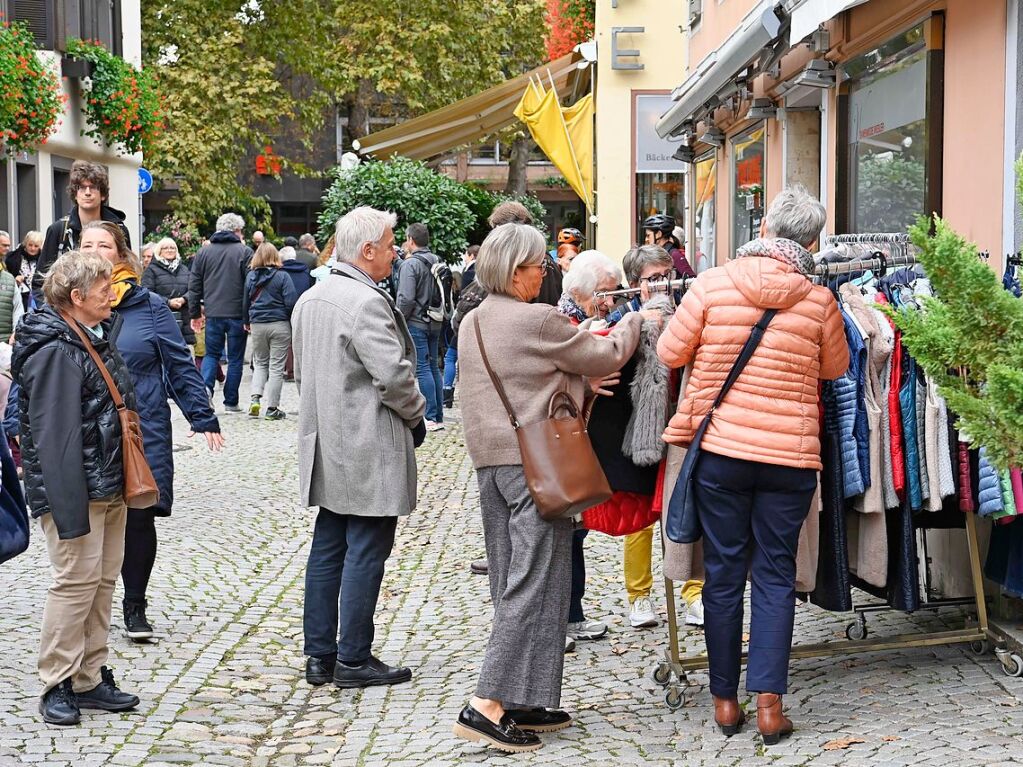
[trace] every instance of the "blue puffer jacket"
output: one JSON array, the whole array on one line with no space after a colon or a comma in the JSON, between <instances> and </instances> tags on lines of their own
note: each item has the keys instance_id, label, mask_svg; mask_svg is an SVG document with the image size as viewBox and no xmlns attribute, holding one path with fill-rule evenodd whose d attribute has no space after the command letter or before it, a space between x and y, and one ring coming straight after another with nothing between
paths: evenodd
<instances>
[{"instance_id":1,"label":"blue puffer jacket","mask_svg":"<svg viewBox=\"0 0 1023 767\"><path fill-rule=\"evenodd\" d=\"M298 297L294 282L288 273L274 267L261 267L250 272L246 279L242 313L243 321L247 324L289 321Z\"/></svg>"},{"instance_id":2,"label":"blue puffer jacket","mask_svg":"<svg viewBox=\"0 0 1023 767\"><path fill-rule=\"evenodd\" d=\"M115 309L123 323L115 344L126 365L134 386L143 435L144 452L160 491L159 503L151 510L159 516L169 515L173 504L173 452L171 416L167 398L173 398L195 432L220 432L219 422L212 409L205 387L186 346L179 325L164 299L140 286L131 288Z\"/></svg>"},{"instance_id":3,"label":"blue puffer jacket","mask_svg":"<svg viewBox=\"0 0 1023 767\"><path fill-rule=\"evenodd\" d=\"M844 310L842 312L850 354L850 365L845 375L834 381L833 390L837 412L837 426L842 447L841 456L844 480L844 497L849 498L862 494L866 489L869 476L869 436L864 396L865 346L859 332Z\"/></svg>"},{"instance_id":4,"label":"blue puffer jacket","mask_svg":"<svg viewBox=\"0 0 1023 767\"><path fill-rule=\"evenodd\" d=\"M982 516L990 516L1001 513L1004 509L1002 485L997 471L991 463L987 460L985 447L981 447L979 451L979 487L978 496L979 504L978 513Z\"/></svg>"},{"instance_id":5,"label":"blue puffer jacket","mask_svg":"<svg viewBox=\"0 0 1023 767\"><path fill-rule=\"evenodd\" d=\"M900 412L903 430L903 439L905 447L904 458L906 474L906 486L911 509L919 512L923 504L920 471L920 451L917 428L916 393L916 363L908 353L904 352L903 363L903 379L899 390Z\"/></svg>"}]
</instances>

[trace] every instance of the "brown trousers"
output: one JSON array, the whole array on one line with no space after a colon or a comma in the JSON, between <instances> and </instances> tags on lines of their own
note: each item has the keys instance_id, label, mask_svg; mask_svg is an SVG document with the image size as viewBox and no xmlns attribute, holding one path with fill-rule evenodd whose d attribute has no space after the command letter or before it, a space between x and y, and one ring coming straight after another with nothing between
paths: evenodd
<instances>
[{"instance_id":1,"label":"brown trousers","mask_svg":"<svg viewBox=\"0 0 1023 767\"><path fill-rule=\"evenodd\" d=\"M38 667L44 693L70 676L75 693L94 689L101 681L100 670L108 657L108 639L114 588L121 568L124 552L126 509L122 496L92 501L89 508L90 531L86 536L61 541L50 513L39 518L46 539L53 581L48 591L43 617Z\"/></svg>"}]
</instances>

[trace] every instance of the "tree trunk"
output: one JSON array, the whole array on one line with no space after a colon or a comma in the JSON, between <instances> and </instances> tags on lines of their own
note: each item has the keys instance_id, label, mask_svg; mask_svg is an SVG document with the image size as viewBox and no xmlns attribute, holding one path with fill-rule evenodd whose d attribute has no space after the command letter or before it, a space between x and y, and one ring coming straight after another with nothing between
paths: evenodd
<instances>
[{"instance_id":1,"label":"tree trunk","mask_svg":"<svg viewBox=\"0 0 1023 767\"><path fill-rule=\"evenodd\" d=\"M370 110L374 93L372 81L364 78L360 81L356 92L345 95L344 102L348 118L347 133L350 141L360 139L370 134Z\"/></svg>"},{"instance_id":2,"label":"tree trunk","mask_svg":"<svg viewBox=\"0 0 1023 767\"><path fill-rule=\"evenodd\" d=\"M504 192L509 195L522 196L527 193L528 179L528 165L532 142L528 137L520 136L513 140L510 149L507 183Z\"/></svg>"}]
</instances>

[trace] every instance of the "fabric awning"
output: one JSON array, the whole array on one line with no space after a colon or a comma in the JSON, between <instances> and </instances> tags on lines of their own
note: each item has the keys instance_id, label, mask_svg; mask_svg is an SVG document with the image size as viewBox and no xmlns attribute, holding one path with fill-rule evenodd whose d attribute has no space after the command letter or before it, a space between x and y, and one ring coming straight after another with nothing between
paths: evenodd
<instances>
[{"instance_id":1,"label":"fabric awning","mask_svg":"<svg viewBox=\"0 0 1023 767\"><path fill-rule=\"evenodd\" d=\"M791 24L790 41L795 44L814 32L818 27L846 10L863 3L868 0L806 0L801 4L791 11Z\"/></svg>"},{"instance_id":2,"label":"fabric awning","mask_svg":"<svg viewBox=\"0 0 1023 767\"><path fill-rule=\"evenodd\" d=\"M720 47L707 56L690 77L673 92L674 105L660 118L655 127L657 134L663 138L680 133L684 122L690 119L696 111L708 103L779 38L783 31L785 17L780 17L774 7L763 8L763 4L745 20L741 27Z\"/></svg>"},{"instance_id":3,"label":"fabric awning","mask_svg":"<svg viewBox=\"0 0 1023 767\"><path fill-rule=\"evenodd\" d=\"M532 76L539 77L547 85L552 77L559 96L575 99L588 83L589 67L581 54L573 52L524 74L506 81L475 95L360 139L353 145L360 155L385 159L395 154L413 159L425 160L473 143L507 127L517 121L514 112Z\"/></svg>"}]
</instances>

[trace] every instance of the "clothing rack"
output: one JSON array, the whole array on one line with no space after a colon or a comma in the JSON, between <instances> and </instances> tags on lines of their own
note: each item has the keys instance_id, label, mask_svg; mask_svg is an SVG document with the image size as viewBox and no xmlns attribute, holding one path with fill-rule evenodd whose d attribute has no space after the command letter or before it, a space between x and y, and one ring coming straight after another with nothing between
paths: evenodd
<instances>
[{"instance_id":1,"label":"clothing rack","mask_svg":"<svg viewBox=\"0 0 1023 767\"><path fill-rule=\"evenodd\" d=\"M1009 676L1023 676L1023 657L1009 650L1005 637L990 626L985 596L976 518L976 514L964 513L972 590L972 597L923 603L920 609L935 609L942 606L959 605L973 608L977 622L968 621L963 629L866 638L865 617L862 613L890 609L889 605L871 605L852 610L859 616L847 630L848 640L792 646L790 657L794 659L830 657L859 653L961 644L969 644L972 651L979 656L986 654L992 646L1005 674ZM707 654L681 657L679 650L678 616L673 581L664 577L668 617L669 643L664 652L665 657L653 671L652 679L666 689L664 701L672 711L686 704L691 685L687 676L689 672L708 668L709 663ZM914 266L917 260L911 251L893 257L878 253L865 259L817 265L817 278L825 280L833 275L879 269L883 271L890 266ZM828 237L827 244L887 244L910 245L908 236L904 234L859 234ZM749 657L742 653L742 663ZM862 626L862 636L857 629Z\"/></svg>"}]
</instances>

